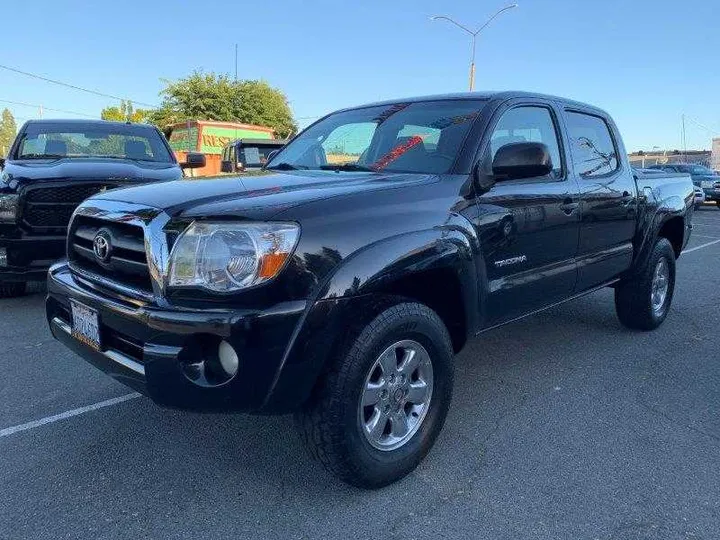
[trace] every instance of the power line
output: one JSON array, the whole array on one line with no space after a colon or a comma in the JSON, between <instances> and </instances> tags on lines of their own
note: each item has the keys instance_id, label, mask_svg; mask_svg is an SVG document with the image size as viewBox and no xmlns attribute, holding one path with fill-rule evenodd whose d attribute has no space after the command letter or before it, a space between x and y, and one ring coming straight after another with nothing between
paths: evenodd
<instances>
[{"instance_id":1,"label":"power line","mask_svg":"<svg viewBox=\"0 0 720 540\"><path fill-rule=\"evenodd\" d=\"M689 116L685 115L685 118L690 121L697 126L713 134L717 135L720 132L716 129L711 128L701 123L693 118Z\"/></svg>"},{"instance_id":2,"label":"power line","mask_svg":"<svg viewBox=\"0 0 720 540\"><path fill-rule=\"evenodd\" d=\"M91 118L96 118L100 115L91 115L74 111L53 108L49 107L39 104L33 104L3 99L0 99L0 103L4 103L34 108L41 108L46 111L50 111L76 115Z\"/></svg>"},{"instance_id":3,"label":"power line","mask_svg":"<svg viewBox=\"0 0 720 540\"><path fill-rule=\"evenodd\" d=\"M98 96L112 99L122 101L126 99L114 95L108 94L74 85L35 74L27 72L11 67L3 65L0 65L0 69L3 69L30 77L47 82L84 92ZM134 103L150 107L157 108L157 105L156 105L134 100L128 100Z\"/></svg>"}]
</instances>

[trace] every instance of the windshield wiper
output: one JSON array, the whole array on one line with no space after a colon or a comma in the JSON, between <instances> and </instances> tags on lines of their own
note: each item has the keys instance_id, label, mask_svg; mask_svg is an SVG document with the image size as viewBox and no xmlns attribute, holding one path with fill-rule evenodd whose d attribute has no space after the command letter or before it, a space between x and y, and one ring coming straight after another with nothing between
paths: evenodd
<instances>
[{"instance_id":1,"label":"windshield wiper","mask_svg":"<svg viewBox=\"0 0 720 540\"><path fill-rule=\"evenodd\" d=\"M303 166L297 166L286 162L282 162L275 165L274 165L270 167L266 167L266 169L273 170L291 170L306 169L309 167Z\"/></svg>"},{"instance_id":2,"label":"windshield wiper","mask_svg":"<svg viewBox=\"0 0 720 540\"><path fill-rule=\"evenodd\" d=\"M59 159L68 157L67 155L55 154L47 154L35 153L33 154L25 154L21 155L19 159Z\"/></svg>"},{"instance_id":3,"label":"windshield wiper","mask_svg":"<svg viewBox=\"0 0 720 540\"><path fill-rule=\"evenodd\" d=\"M342 171L357 172L377 172L376 170L370 167L365 166L354 163L348 163L344 164L335 164L321 165L319 169L326 170Z\"/></svg>"}]
</instances>

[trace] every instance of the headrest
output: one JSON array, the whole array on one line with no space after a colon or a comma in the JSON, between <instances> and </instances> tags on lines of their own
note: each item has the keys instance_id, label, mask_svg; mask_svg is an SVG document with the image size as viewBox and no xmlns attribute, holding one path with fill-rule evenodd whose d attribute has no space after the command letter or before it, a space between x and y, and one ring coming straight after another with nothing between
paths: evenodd
<instances>
[{"instance_id":1,"label":"headrest","mask_svg":"<svg viewBox=\"0 0 720 540\"><path fill-rule=\"evenodd\" d=\"M149 157L146 150L146 146L144 142L140 141L132 140L127 140L124 145L125 155L130 158L138 158L143 159Z\"/></svg>"},{"instance_id":2,"label":"headrest","mask_svg":"<svg viewBox=\"0 0 720 540\"><path fill-rule=\"evenodd\" d=\"M67 143L61 140L56 140L50 139L46 141L45 149L44 153L48 154L67 156Z\"/></svg>"}]
</instances>

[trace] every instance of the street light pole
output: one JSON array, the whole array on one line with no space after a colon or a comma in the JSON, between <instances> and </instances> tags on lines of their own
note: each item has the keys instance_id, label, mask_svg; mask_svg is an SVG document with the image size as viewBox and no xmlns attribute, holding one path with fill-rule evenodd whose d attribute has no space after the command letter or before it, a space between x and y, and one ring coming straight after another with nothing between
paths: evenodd
<instances>
[{"instance_id":1,"label":"street light pole","mask_svg":"<svg viewBox=\"0 0 720 540\"><path fill-rule=\"evenodd\" d=\"M444 20L456 26L471 36L471 59L469 79L469 87L470 91L474 91L475 73L475 65L476 43L477 37L483 29L487 27L494 19L504 12L519 6L515 3L507 6L499 10L494 14L477 30L473 32L473 31L448 16L440 15L431 17L431 20Z\"/></svg>"}]
</instances>

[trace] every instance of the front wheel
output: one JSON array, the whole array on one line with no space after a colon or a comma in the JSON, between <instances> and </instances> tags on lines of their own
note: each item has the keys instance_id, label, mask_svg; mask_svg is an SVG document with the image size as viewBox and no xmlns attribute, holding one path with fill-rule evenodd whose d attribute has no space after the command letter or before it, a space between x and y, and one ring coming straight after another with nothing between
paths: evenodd
<instances>
[{"instance_id":1,"label":"front wheel","mask_svg":"<svg viewBox=\"0 0 720 540\"><path fill-rule=\"evenodd\" d=\"M415 469L432 447L444 423L451 399L453 386L453 351L447 329L436 313L424 305L413 303L401 303L387 309L375 317L339 355L319 384L312 400L295 418L301 436L312 455L330 471L349 484L368 489L378 488L399 480Z\"/></svg>"},{"instance_id":2,"label":"front wheel","mask_svg":"<svg viewBox=\"0 0 720 540\"><path fill-rule=\"evenodd\" d=\"M618 316L622 324L629 328L648 331L656 329L663 323L669 311L674 292L676 270L675 265L676 260L674 251L669 241L661 237L656 243L645 267L641 272L631 278L622 281L615 289L615 303Z\"/></svg>"}]
</instances>

